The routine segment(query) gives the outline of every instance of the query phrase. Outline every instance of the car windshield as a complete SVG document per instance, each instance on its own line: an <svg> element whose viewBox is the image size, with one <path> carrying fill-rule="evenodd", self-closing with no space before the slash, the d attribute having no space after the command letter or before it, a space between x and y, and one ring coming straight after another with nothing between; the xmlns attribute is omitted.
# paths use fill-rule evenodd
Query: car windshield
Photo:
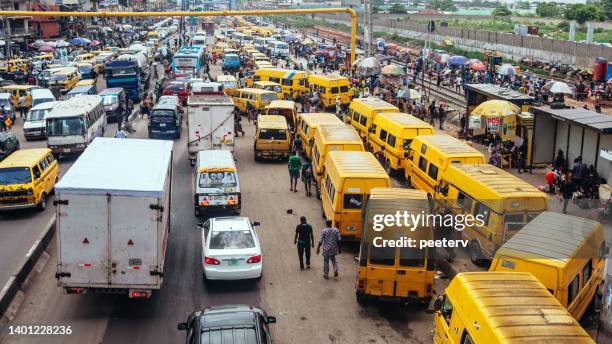
<svg viewBox="0 0 612 344"><path fill-rule="evenodd" d="M9 99L3 98L1 98L0 101L0 106L4 105L6 109L7 108L10 106L10 102Z"/></svg>
<svg viewBox="0 0 612 344"><path fill-rule="evenodd" d="M67 117L65 118L52 118L47 120L47 136L63 136L84 135L84 121L82 117Z"/></svg>
<svg viewBox="0 0 612 344"><path fill-rule="evenodd" d="M87 93L85 92L72 92L65 95L65 100L71 99L72 98L78 95L85 94Z"/></svg>
<svg viewBox="0 0 612 344"><path fill-rule="evenodd" d="M203 188L218 187L233 187L237 186L236 176L234 172L212 172L208 173L201 173L199 181L199 187Z"/></svg>
<svg viewBox="0 0 612 344"><path fill-rule="evenodd" d="M45 114L48 113L49 110L30 110L28 113L27 117L27 121L37 121L44 120Z"/></svg>
<svg viewBox="0 0 612 344"><path fill-rule="evenodd" d="M184 89L184 85L180 84L171 84L166 87L167 90L176 91L180 91Z"/></svg>
<svg viewBox="0 0 612 344"><path fill-rule="evenodd" d="M275 93L266 93L261 95L261 100L264 101L269 101L278 100L278 95Z"/></svg>
<svg viewBox="0 0 612 344"><path fill-rule="evenodd" d="M43 104L43 103L55 101L55 99L51 98L39 98L32 101L32 106L35 106L39 104Z"/></svg>
<svg viewBox="0 0 612 344"><path fill-rule="evenodd" d="M106 95L102 96L103 100L103 105L106 106L118 103L118 96L116 95L112 94L110 95Z"/></svg>
<svg viewBox="0 0 612 344"><path fill-rule="evenodd" d="M175 112L171 110L163 109L155 109L157 110L153 110L151 114L151 117L170 117L174 118L175 116Z"/></svg>
<svg viewBox="0 0 612 344"><path fill-rule="evenodd" d="M4 168L0 169L0 185L29 184L32 180L30 169L27 167L14 167L10 168Z"/></svg>
<svg viewBox="0 0 612 344"><path fill-rule="evenodd" d="M67 80L67 76L65 75L53 75L50 77L50 81L63 81Z"/></svg>
<svg viewBox="0 0 612 344"><path fill-rule="evenodd" d="M239 231L233 230L228 231L213 231L211 237L209 248L212 249L241 249L254 248L255 244L254 239L252 235L248 230Z"/></svg>
<svg viewBox="0 0 612 344"><path fill-rule="evenodd" d="M92 68L91 66L79 66L79 71L83 74L89 74L91 72Z"/></svg>
<svg viewBox="0 0 612 344"><path fill-rule="evenodd" d="M110 75L114 77L118 76L122 76L135 75L136 73L136 69L134 68L113 68L109 70Z"/></svg>

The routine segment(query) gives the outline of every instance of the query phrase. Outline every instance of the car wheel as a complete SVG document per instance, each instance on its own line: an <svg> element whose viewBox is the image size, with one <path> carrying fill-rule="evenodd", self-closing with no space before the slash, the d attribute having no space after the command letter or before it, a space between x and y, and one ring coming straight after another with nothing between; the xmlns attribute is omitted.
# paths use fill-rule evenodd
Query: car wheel
<svg viewBox="0 0 612 344"><path fill-rule="evenodd" d="M40 202L37 206L37 208L39 211L43 211L46 209L47 197L46 193L44 191L41 196L41 198Z"/></svg>
<svg viewBox="0 0 612 344"><path fill-rule="evenodd" d="M200 213L198 209L195 209L194 212L195 217L199 217L200 215Z"/></svg>

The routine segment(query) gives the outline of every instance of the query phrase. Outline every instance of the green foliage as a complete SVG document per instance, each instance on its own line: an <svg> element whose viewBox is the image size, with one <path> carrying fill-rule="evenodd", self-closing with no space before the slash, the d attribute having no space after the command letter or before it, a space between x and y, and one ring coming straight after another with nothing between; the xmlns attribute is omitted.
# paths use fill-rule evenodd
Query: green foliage
<svg viewBox="0 0 612 344"><path fill-rule="evenodd" d="M500 5L501 6L497 6L492 12L492 15L496 17L510 16L512 13L506 6Z"/></svg>
<svg viewBox="0 0 612 344"><path fill-rule="evenodd" d="M612 0L600 0L600 4L602 8L604 14L608 20L612 20Z"/></svg>
<svg viewBox="0 0 612 344"><path fill-rule="evenodd" d="M394 14L405 14L406 12L406 8L404 5L395 3L397 4L393 4L389 9L389 13Z"/></svg>
<svg viewBox="0 0 612 344"><path fill-rule="evenodd" d="M564 14L565 18L569 20L575 20L579 23L582 24L588 21L600 20L601 21L605 20L605 16L601 6L593 4L574 4L567 7Z"/></svg>
<svg viewBox="0 0 612 344"><path fill-rule="evenodd" d="M428 8L437 10L442 11L456 11L457 9L455 5L454 4L453 0L429 0L428 3Z"/></svg>
<svg viewBox="0 0 612 344"><path fill-rule="evenodd" d="M553 2L547 3L549 2L539 2L536 9L536 14L541 17L556 17L560 15L561 14L561 10L557 4Z"/></svg>
<svg viewBox="0 0 612 344"><path fill-rule="evenodd" d="M530 8L530 3L527 1L521 1L517 3L517 8L520 9L529 10Z"/></svg>
<svg viewBox="0 0 612 344"><path fill-rule="evenodd" d="M558 24L557 25L556 27L561 30L565 31L569 31L570 23L566 21L563 21Z"/></svg>

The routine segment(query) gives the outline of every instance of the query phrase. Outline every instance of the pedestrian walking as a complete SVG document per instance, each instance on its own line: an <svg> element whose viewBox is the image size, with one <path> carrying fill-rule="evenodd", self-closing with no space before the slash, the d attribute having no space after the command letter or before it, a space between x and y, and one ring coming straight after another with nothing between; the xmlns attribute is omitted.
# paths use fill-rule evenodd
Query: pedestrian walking
<svg viewBox="0 0 612 344"><path fill-rule="evenodd" d="M328 279L329 273L329 262L331 261L334 271L334 277L338 277L338 267L336 259L336 255L341 254L341 248L340 243L341 237L338 228L332 226L332 220L326 220L326 227L322 230L317 248L317 256L323 247L323 278Z"/></svg>
<svg viewBox="0 0 612 344"><path fill-rule="evenodd" d="M444 105L442 104L441 103L438 109L439 125L439 129L442 130L443 130L443 124L445 120L446 115L446 111Z"/></svg>
<svg viewBox="0 0 612 344"><path fill-rule="evenodd" d="M238 137L238 133L241 133L244 138L245 133L242 127L241 122L241 117L239 113L235 112L234 115L234 134L237 138Z"/></svg>
<svg viewBox="0 0 612 344"><path fill-rule="evenodd" d="M294 244L297 245L298 257L299 258L300 270L304 270L304 255L306 259L306 268L309 269L311 268L310 260L311 256L311 248L314 248L314 239L312 226L308 224L305 216L300 216L300 224L296 227L294 240Z"/></svg>
<svg viewBox="0 0 612 344"><path fill-rule="evenodd" d="M568 171L565 175L560 187L560 192L563 199L563 213L567 215L567 206L570 200L571 200L576 189L575 181L573 180L572 173Z"/></svg>
<svg viewBox="0 0 612 344"><path fill-rule="evenodd" d="M312 165L309 161L305 161L302 165L301 172L301 178L304 184L306 194L309 198L311 195L311 186L313 182L313 176Z"/></svg>
<svg viewBox="0 0 612 344"><path fill-rule="evenodd" d="M436 107L435 100L434 100L430 103L429 108L429 113L430 119L429 124L433 126L434 124L434 119L436 116Z"/></svg>
<svg viewBox="0 0 612 344"><path fill-rule="evenodd" d="M295 151L294 153L289 159L288 163L288 167L290 178L290 191L297 192L297 182L300 176L301 160L297 153Z"/></svg>
<svg viewBox="0 0 612 344"><path fill-rule="evenodd" d="M25 118L26 116L26 109L27 111L26 104L26 98L25 96L21 96L19 99L20 115L21 118Z"/></svg>

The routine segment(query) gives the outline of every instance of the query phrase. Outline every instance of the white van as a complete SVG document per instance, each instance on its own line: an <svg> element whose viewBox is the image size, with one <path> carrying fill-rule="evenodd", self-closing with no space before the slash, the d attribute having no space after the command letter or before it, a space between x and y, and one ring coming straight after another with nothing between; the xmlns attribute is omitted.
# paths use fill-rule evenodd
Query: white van
<svg viewBox="0 0 612 344"><path fill-rule="evenodd" d="M39 88L41 89L34 89L30 90L31 100L32 107L47 102L54 102L57 100L53 94L49 89L43 88Z"/></svg>
<svg viewBox="0 0 612 344"><path fill-rule="evenodd" d="M289 51L289 44L281 41L273 41L268 44L268 49L270 56L282 57L286 57L289 56L290 52Z"/></svg>
<svg viewBox="0 0 612 344"><path fill-rule="evenodd" d="M216 209L231 210L240 215L241 203L241 197L240 186L236 167L232 153L227 150L205 150L198 152L195 167L194 199L195 215L198 217L206 211Z"/></svg>
<svg viewBox="0 0 612 344"><path fill-rule="evenodd" d="M46 138L46 117L48 113L52 110L55 105L59 103L58 101L47 101L34 106L28 111L26 118L23 124L23 133L27 141L34 138Z"/></svg>
<svg viewBox="0 0 612 344"><path fill-rule="evenodd" d="M205 33L199 33L193 37L191 41L191 46L206 46L206 37Z"/></svg>

